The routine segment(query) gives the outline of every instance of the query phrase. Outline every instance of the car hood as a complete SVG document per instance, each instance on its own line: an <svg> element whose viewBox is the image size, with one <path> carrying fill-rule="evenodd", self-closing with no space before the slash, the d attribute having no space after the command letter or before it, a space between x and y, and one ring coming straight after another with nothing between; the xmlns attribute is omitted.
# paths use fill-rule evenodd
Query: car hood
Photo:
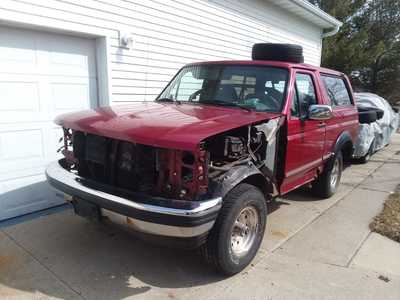
<svg viewBox="0 0 400 300"><path fill-rule="evenodd" d="M117 139L164 148L188 150L195 150L199 143L206 138L225 131L280 116L281 114L261 112L250 112L242 109L208 105L147 102L138 102L127 105L105 107L61 115L54 120L58 125L76 130Z"/></svg>

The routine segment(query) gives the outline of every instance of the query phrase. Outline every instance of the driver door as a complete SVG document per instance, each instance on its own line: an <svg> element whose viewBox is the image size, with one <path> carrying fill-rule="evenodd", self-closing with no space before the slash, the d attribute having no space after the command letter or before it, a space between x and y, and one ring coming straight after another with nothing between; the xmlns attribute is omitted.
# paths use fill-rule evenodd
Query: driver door
<svg viewBox="0 0 400 300"><path fill-rule="evenodd" d="M283 182L281 186L281 193L285 193L302 185L313 180L317 169L321 165L323 155L326 131L324 122L308 119L308 109L310 105L317 104L322 104L322 100L319 89L317 89L315 73L302 70L295 71L295 79L293 89L290 114L288 117L287 147L285 169Z"/></svg>

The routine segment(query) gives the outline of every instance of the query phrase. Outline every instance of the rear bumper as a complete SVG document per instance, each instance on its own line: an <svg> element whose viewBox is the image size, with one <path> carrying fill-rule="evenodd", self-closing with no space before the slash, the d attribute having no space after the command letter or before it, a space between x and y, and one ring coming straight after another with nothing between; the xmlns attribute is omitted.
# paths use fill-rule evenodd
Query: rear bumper
<svg viewBox="0 0 400 300"><path fill-rule="evenodd" d="M46 169L46 176L49 183L57 189L74 198L84 200L96 205L101 209L102 214L113 221L115 220L119 223L124 222L130 227L135 230L148 234L170 237L183 238L191 238L204 235L211 229L214 223L222 204L222 200L220 197L202 201L192 201L188 207L183 208L179 208L183 201L160 198L156 199L155 203L164 203L164 206L142 203L140 194L133 200L125 198L88 186L85 179L67 170L61 166L60 162L52 162Z"/></svg>

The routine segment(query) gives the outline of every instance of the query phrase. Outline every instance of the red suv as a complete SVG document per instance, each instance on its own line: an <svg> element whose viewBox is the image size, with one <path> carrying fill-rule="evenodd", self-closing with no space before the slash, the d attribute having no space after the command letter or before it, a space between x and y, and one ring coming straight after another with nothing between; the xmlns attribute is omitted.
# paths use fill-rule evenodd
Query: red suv
<svg viewBox="0 0 400 300"><path fill-rule="evenodd" d="M182 68L154 102L135 103L122 106L106 107L59 116L55 122L64 128L64 158L50 165L46 171L48 181L56 188L64 192L77 214L92 219L118 222L130 227L141 236L155 238L160 241L177 242L186 247L200 247L206 259L224 274L234 274L246 267L254 257L263 239L267 216L267 204L275 198L305 184L311 184L311 191L320 197L329 197L338 189L344 161L352 158L353 144L358 128L358 115L349 81L342 73L301 63L302 57L299 47L288 45L256 44L251 61L225 61L190 64Z"/></svg>

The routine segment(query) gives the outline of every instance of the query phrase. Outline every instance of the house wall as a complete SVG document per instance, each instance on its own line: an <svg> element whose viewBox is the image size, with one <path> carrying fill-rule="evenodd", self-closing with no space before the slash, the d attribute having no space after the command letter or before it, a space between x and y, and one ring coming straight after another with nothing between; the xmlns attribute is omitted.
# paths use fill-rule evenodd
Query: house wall
<svg viewBox="0 0 400 300"><path fill-rule="evenodd" d="M31 23L40 24L48 30L54 27L63 28L67 31L102 35L107 36L106 50L109 70L110 102L113 104L132 101L153 100L180 67L189 62L208 60L250 59L252 45L257 42L265 41L270 42L297 43L303 45L306 63L320 65L321 47L321 28L313 25L307 21L289 13L265 0L146 0L102 0L0 0L0 20L15 20L27 26ZM133 36L132 48L126 49L119 46L119 36L126 33Z"/></svg>

